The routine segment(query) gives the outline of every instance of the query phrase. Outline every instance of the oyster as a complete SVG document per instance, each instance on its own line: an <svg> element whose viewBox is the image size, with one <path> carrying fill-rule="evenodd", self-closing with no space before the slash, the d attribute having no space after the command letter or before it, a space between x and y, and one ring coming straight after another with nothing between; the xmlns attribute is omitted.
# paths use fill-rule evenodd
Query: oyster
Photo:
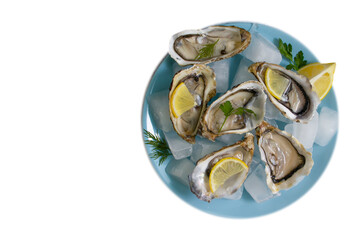
<svg viewBox="0 0 360 240"><path fill-rule="evenodd" d="M244 29L233 26L213 26L198 30L186 30L173 35L170 41L169 52L170 56L180 65L183 66L191 64L202 63L204 64L220 60L234 56L242 51L250 44L251 34ZM215 44L213 48L213 52L210 57L198 58L200 50L210 44Z"/></svg>
<svg viewBox="0 0 360 240"><path fill-rule="evenodd" d="M254 74L256 78L260 81L265 89L270 100L281 113L287 118L293 121L304 123L307 123L313 116L320 101L316 93L317 92L312 91L312 87L308 79L304 76L296 73L290 70L288 70L278 65L264 62L255 63L249 67L249 71ZM265 73L268 68L272 70L277 72L288 79L289 81L286 89L282 95L280 101L270 94L265 83Z"/></svg>
<svg viewBox="0 0 360 240"><path fill-rule="evenodd" d="M209 106L205 112L201 121L201 132L203 136L213 141L217 137L226 134L241 134L249 131L257 127L263 120L265 109L266 94L264 93L262 85L256 81L247 81L232 88L220 97ZM220 105L228 101L229 101L234 109L241 107L253 111L255 114L250 114L245 112L241 115L232 114L225 120L224 112L220 109Z"/></svg>
<svg viewBox="0 0 360 240"><path fill-rule="evenodd" d="M216 86L215 75L212 69L208 66L199 64L187 69L182 70L177 73L173 78L170 88L169 97L171 99L172 94L175 89L180 83L184 83L195 100L197 104L192 108L181 115L177 117L175 117L170 107L170 118L173 124L175 130L182 138L190 143L195 143L195 137L197 133L200 122L200 120L208 102L216 93Z"/></svg>
<svg viewBox="0 0 360 240"><path fill-rule="evenodd" d="M198 161L193 171L189 176L189 183L191 191L201 200L209 202L214 198L221 198L229 196L236 192L240 188L243 183L239 178L239 176L235 175L234 178L230 178L226 183L226 186L221 187L220 190L215 192L216 193L211 192L209 184L209 176L212 168L216 163L222 159L229 157L234 157L240 159L245 162L249 168L252 161L252 159L254 148L254 137L251 133L247 133L243 141L239 141L232 145L224 147L217 151L207 155Z"/></svg>
<svg viewBox="0 0 360 240"><path fill-rule="evenodd" d="M268 186L274 194L280 190L288 189L300 182L305 176L309 174L314 163L310 153L304 149L303 145L295 138L288 133L280 130L264 121L256 129L256 135L258 139L258 144L262 161L265 162L265 170L267 177L266 181Z"/></svg>

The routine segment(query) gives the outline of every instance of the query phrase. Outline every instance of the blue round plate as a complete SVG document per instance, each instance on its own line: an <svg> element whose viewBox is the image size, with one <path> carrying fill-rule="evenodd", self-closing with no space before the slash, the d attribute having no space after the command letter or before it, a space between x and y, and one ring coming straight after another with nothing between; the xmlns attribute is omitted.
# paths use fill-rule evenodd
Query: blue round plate
<svg viewBox="0 0 360 240"><path fill-rule="evenodd" d="M259 216L271 213L290 205L306 193L315 184L322 174L329 162L334 149L337 135L331 139L329 144L324 147L314 144L313 149L313 153L314 165L309 176L305 177L303 181L296 186L286 191L281 191L281 196L266 201L261 203L256 203L244 188L243 197L239 200L215 199L210 203L199 200L190 190L189 188L166 174L165 168L170 159L168 159L159 167L157 161L150 160L155 170L167 186L179 197L192 206L205 212L219 216L237 218L246 218ZM146 91L143 104L142 115L142 128L154 133L158 131L152 121L147 99L153 93L164 90L169 88L173 75L172 65L176 62L167 54L157 67L151 79ZM317 58L300 42L286 33L275 28L257 23L257 32L276 45L278 44L278 38L281 38L284 42L293 44L293 54L302 50L308 63L318 62ZM337 104L334 91L332 88L327 96L322 101L318 108L319 109L326 106L337 111ZM253 24L249 22L231 22L218 25L232 26L231 25L243 28L249 30ZM231 58L231 66L237 66L241 58L241 53ZM230 68L230 81L236 73L236 67ZM284 58L280 65L285 66L289 63ZM151 153L151 148L145 145L148 155Z"/></svg>

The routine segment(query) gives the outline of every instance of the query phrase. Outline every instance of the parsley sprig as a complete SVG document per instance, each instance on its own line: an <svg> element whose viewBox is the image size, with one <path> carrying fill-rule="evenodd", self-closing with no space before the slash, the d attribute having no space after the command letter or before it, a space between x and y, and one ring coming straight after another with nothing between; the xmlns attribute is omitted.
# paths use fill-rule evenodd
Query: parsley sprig
<svg viewBox="0 0 360 240"><path fill-rule="evenodd" d="M225 116L225 118L219 130L220 133L228 117L234 114L237 115L250 114L250 115L253 114L256 118L256 114L250 109L245 108L241 107L234 109L230 101L227 101L225 102L218 107L221 109Z"/></svg>
<svg viewBox="0 0 360 240"><path fill-rule="evenodd" d="M304 56L302 51L299 51L295 56L293 60L292 50L292 46L289 42L289 44L283 42L281 38L279 38L279 44L278 48L281 54L289 60L290 62L291 63L286 66L286 69L290 70L293 69L297 71L302 67L306 65L308 61L304 60Z"/></svg>
<svg viewBox="0 0 360 240"><path fill-rule="evenodd" d="M213 56L214 52L215 45L218 43L219 39L216 39L218 40L213 43L207 44L202 48L200 49L198 54L195 59L196 60L198 60L211 57Z"/></svg>
<svg viewBox="0 0 360 240"><path fill-rule="evenodd" d="M150 154L150 158L155 159L153 160L159 159L159 163L158 164L159 166L166 160L168 156L172 155L172 154L166 141L159 136L158 134L159 133L153 134L145 129L143 129L143 134L145 135L146 139L144 140L145 144L146 144L152 147L153 152Z"/></svg>

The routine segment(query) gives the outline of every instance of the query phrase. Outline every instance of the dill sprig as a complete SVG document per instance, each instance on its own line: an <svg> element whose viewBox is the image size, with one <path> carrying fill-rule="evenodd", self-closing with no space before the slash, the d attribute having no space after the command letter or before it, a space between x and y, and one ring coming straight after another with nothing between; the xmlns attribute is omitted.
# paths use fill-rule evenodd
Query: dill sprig
<svg viewBox="0 0 360 240"><path fill-rule="evenodd" d="M214 52L215 45L218 43L219 39L216 39L218 40L213 43L207 44L202 48L200 49L198 54L195 59L196 60L198 60L211 57L213 56Z"/></svg>
<svg viewBox="0 0 360 240"><path fill-rule="evenodd" d="M145 129L143 129L143 134L145 135L146 139L144 140L145 144L146 144L152 147L152 152L149 157L155 160L159 159L159 163L158 164L159 166L166 160L168 156L172 155L172 154L166 141L160 137L158 133L154 134L151 133Z"/></svg>

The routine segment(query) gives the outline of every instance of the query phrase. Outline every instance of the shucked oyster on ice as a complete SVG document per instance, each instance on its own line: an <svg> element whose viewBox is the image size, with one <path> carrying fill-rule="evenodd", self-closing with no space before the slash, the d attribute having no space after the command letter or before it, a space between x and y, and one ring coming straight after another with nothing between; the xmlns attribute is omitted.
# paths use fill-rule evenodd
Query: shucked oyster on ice
<svg viewBox="0 0 360 240"><path fill-rule="evenodd" d="M249 71L259 80L265 89L270 100L281 113L287 118L293 121L304 123L307 123L313 117L317 107L320 102L316 92L312 91L312 86L308 79L304 76L296 73L290 70L285 69L281 66L264 62L255 63L249 67ZM281 99L277 99L269 92L267 87L265 83L265 73L268 68L276 72L285 77L289 80L287 87L282 96Z"/></svg>
<svg viewBox="0 0 360 240"><path fill-rule="evenodd" d="M244 29L233 26L213 26L198 30L186 30L173 35L170 41L169 52L170 56L180 65L183 66L191 64L202 63L204 64L220 60L234 56L242 51L250 44L251 34ZM215 42L213 54L209 57L197 59L201 48L202 49L209 44L214 44Z"/></svg>
<svg viewBox="0 0 360 240"><path fill-rule="evenodd" d="M258 144L262 161L264 161L266 166L265 170L267 177L267 184L273 193L280 191L278 190L288 189L300 182L305 176L309 174L314 163L311 155L312 154L305 150L302 144L295 138L288 133L280 130L264 121L256 129L256 135L258 139Z"/></svg>
<svg viewBox="0 0 360 240"><path fill-rule="evenodd" d="M226 134L241 134L250 131L259 125L263 120L265 109L266 96L260 83L256 81L248 81L234 87L221 96L209 106L205 112L201 121L201 131L203 136L213 141L217 137ZM234 109L236 109L240 107L248 109L254 112L256 114L249 114L245 112L241 115L234 114L230 116L225 120L224 112L220 109L220 105L227 101L229 101Z"/></svg>
<svg viewBox="0 0 360 240"><path fill-rule="evenodd" d="M239 175L235 175L225 182L224 186L220 187L220 189L214 193L210 190L209 181L209 176L212 168L216 163L222 159L229 157L234 157L239 159L243 161L250 168L251 163L254 149L254 137L251 133L247 133L243 141L239 141L232 145L224 147L221 149L205 156L198 161L193 171L189 176L189 183L191 191L201 200L209 202L214 198L221 198L229 196L236 192L240 188L243 183L243 179Z"/></svg>
<svg viewBox="0 0 360 240"><path fill-rule="evenodd" d="M188 89L190 93L194 98L196 102L195 106L181 115L177 117L175 116L170 107L170 118L173 124L175 131L185 140L191 143L195 143L195 136L196 136L202 115L205 110L206 106L209 101L216 93L216 86L215 75L212 69L208 66L199 64L187 69L182 70L177 73L173 78L170 88L169 97L169 101L173 93L176 88L180 83L184 83Z"/></svg>

